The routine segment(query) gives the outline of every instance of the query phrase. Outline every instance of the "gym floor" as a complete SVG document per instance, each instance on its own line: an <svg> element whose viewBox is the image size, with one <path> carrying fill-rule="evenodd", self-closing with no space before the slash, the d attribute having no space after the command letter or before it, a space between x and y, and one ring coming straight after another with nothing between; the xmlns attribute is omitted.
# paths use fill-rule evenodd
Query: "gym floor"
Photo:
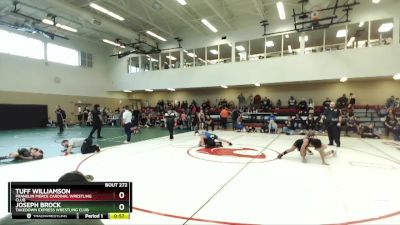
<svg viewBox="0 0 400 225"><path fill-rule="evenodd" d="M297 151L284 156L280 161L276 159L278 153L290 147L294 141L303 136L290 136L278 134L240 133L229 131L215 131L217 135L232 142L234 146L227 146L210 151L198 146L199 137L190 132L177 134L172 142L166 136L124 145L111 146L98 153L87 155L76 154L66 157L53 157L43 160L0 167L0 199L7 199L7 181L54 181L67 172L77 169L85 174L94 175L94 181L133 181L133 212L129 221L103 220L104 224L305 224L400 224L400 181L400 144L392 141L363 139L351 137L342 137L342 147L338 148L334 147L328 148L338 150L338 154L327 158L328 166L321 165L318 153L307 156L308 162L303 164ZM40 137L53 141L56 137L53 132L48 138L42 132ZM0 204L0 212L6 212L6 204ZM321 136L322 141L327 144L327 137ZM115 138L115 142L124 140Z"/></svg>
<svg viewBox="0 0 400 225"><path fill-rule="evenodd" d="M61 141L65 139L76 138L86 138L89 134L92 128L90 127L71 126L73 127L68 127L62 135L58 135L58 128L49 128L27 129L20 130L0 131L0 156L4 156L11 152L15 151L19 148L26 147L37 147L44 150L45 154L45 158L60 156L64 154L60 151L64 149L61 145ZM125 139L126 141L126 136L122 128L118 127L114 127L104 126L101 133L104 138L102 139L94 139L94 143L98 144L103 148L122 144ZM143 128L139 134L132 135L132 142L136 142L150 139L169 135L167 129L157 128ZM0 161L0 166L8 164L20 163L22 161L14 161L8 160L6 161ZM179 133L186 132L186 130L175 130L174 132L178 134ZM80 149L75 149L75 152L80 153ZM93 136L96 137L96 132Z"/></svg>

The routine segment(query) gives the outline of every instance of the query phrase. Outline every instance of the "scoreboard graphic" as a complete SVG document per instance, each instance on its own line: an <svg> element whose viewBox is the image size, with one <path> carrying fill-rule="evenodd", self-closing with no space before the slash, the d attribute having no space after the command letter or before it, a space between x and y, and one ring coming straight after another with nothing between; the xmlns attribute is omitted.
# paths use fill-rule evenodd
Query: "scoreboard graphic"
<svg viewBox="0 0 400 225"><path fill-rule="evenodd" d="M9 182L9 203L8 210L12 215L12 219L129 219L132 211L132 182L93 182L82 184L65 184L54 182Z"/></svg>

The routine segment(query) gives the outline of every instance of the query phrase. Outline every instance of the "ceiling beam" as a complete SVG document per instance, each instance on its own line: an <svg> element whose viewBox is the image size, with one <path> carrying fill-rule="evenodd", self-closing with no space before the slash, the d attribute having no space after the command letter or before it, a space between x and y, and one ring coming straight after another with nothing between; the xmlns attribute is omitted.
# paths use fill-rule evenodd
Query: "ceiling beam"
<svg viewBox="0 0 400 225"><path fill-rule="evenodd" d="M157 2L170 12L172 14L182 21L182 22L186 24L195 31L199 33L200 34L204 34L201 31L192 24L189 22L184 18L169 7L166 5L164 1L157 1Z"/></svg>
<svg viewBox="0 0 400 225"><path fill-rule="evenodd" d="M257 0L252 0L253 4L255 7L259 15L260 19L265 20L265 18L266 20L265 15L263 11L263 7L262 3L261 3Z"/></svg>
<svg viewBox="0 0 400 225"><path fill-rule="evenodd" d="M228 22L216 8L209 0L204 0L204 1L211 10L217 15L230 30L233 30L234 29L232 25Z"/></svg>
<svg viewBox="0 0 400 225"><path fill-rule="evenodd" d="M156 28L171 37L175 37L175 35L162 27L150 21L149 19L142 16L137 13L135 13L131 11L121 7L118 3L114 1L107 2L112 5L125 14L135 18L145 23L150 25L155 28Z"/></svg>

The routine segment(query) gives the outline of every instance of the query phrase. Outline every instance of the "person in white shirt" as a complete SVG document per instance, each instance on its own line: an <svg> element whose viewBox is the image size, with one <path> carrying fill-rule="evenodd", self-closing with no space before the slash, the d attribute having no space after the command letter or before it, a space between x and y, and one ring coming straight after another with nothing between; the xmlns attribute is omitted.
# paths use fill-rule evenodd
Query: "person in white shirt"
<svg viewBox="0 0 400 225"><path fill-rule="evenodd" d="M122 117L122 122L124 126L125 134L126 132L127 137L126 141L124 141L125 144L129 143L131 141L131 137L132 117L132 112L130 111L128 106L126 106L125 105L124 110Z"/></svg>

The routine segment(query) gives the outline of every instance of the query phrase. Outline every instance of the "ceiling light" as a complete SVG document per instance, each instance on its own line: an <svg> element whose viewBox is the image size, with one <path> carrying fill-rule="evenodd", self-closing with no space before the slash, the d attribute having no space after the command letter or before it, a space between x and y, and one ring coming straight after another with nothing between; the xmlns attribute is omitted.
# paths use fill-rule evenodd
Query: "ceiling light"
<svg viewBox="0 0 400 225"><path fill-rule="evenodd" d="M274 42L272 41L267 41L265 44L266 47L274 47Z"/></svg>
<svg viewBox="0 0 400 225"><path fill-rule="evenodd" d="M308 35L305 35L304 38L304 42L308 42ZM299 36L299 42L302 42L302 36Z"/></svg>
<svg viewBox="0 0 400 225"><path fill-rule="evenodd" d="M177 0L177 2L178 2L182 5L186 5L187 4L185 0Z"/></svg>
<svg viewBox="0 0 400 225"><path fill-rule="evenodd" d="M131 93L133 91L129 90L123 90L123 92L127 93Z"/></svg>
<svg viewBox="0 0 400 225"><path fill-rule="evenodd" d="M293 51L291 45L288 45L288 49L289 53L292 53Z"/></svg>
<svg viewBox="0 0 400 225"><path fill-rule="evenodd" d="M337 38L341 38L346 37L347 33L347 30L345 29L341 29L343 30L338 30L336 36Z"/></svg>
<svg viewBox="0 0 400 225"><path fill-rule="evenodd" d="M245 48L243 46L239 45L235 47L237 48L236 49L239 51L245 51Z"/></svg>
<svg viewBox="0 0 400 225"><path fill-rule="evenodd" d="M104 8L100 6L95 3L90 3L90 7L99 11L112 17L121 21L125 20L124 19L124 18L120 16L113 12L109 11L109 10Z"/></svg>
<svg viewBox="0 0 400 225"><path fill-rule="evenodd" d="M346 77L342 77L340 80L340 82L345 82L349 79Z"/></svg>
<svg viewBox="0 0 400 225"><path fill-rule="evenodd" d="M377 4L381 1L379 0L372 0L372 3Z"/></svg>
<svg viewBox="0 0 400 225"><path fill-rule="evenodd" d="M56 27L58 27L65 30L73 32L77 32L77 29L69 27L70 26L63 25L58 23L57 22Z"/></svg>
<svg viewBox="0 0 400 225"><path fill-rule="evenodd" d="M167 88L167 90L171 91L175 91L175 89L173 88Z"/></svg>
<svg viewBox="0 0 400 225"><path fill-rule="evenodd" d="M221 85L221 87L226 89L227 88L229 87L225 85Z"/></svg>
<svg viewBox="0 0 400 225"><path fill-rule="evenodd" d="M204 63L205 63L207 62L203 59L201 58L197 58Z"/></svg>
<svg viewBox="0 0 400 225"><path fill-rule="evenodd" d="M285 34L285 38L289 38L289 34Z"/></svg>
<svg viewBox="0 0 400 225"><path fill-rule="evenodd" d="M219 31L213 26L213 25L208 22L208 20L204 19L203 19L200 21L212 31L215 33Z"/></svg>
<svg viewBox="0 0 400 225"><path fill-rule="evenodd" d="M393 23L385 23L383 24L379 27L378 32L383 33L383 32L387 32L391 30L392 30L393 26Z"/></svg>
<svg viewBox="0 0 400 225"><path fill-rule="evenodd" d="M230 43L226 43L231 47L232 47L232 44Z"/></svg>
<svg viewBox="0 0 400 225"><path fill-rule="evenodd" d="M164 41L168 41L166 39L150 31L146 31L146 33L160 40L166 42Z"/></svg>
<svg viewBox="0 0 400 225"><path fill-rule="evenodd" d="M158 62L158 60L153 58L149 58L150 61L154 62Z"/></svg>
<svg viewBox="0 0 400 225"><path fill-rule="evenodd" d="M105 39L101 40L104 42L118 47L124 48L126 47L121 45L121 44Z"/></svg>
<svg viewBox="0 0 400 225"><path fill-rule="evenodd" d="M49 19L46 19L46 18L41 21L44 23L50 25L54 25L54 21L53 21Z"/></svg>
<svg viewBox="0 0 400 225"><path fill-rule="evenodd" d="M365 23L364 21L363 21L359 23L359 27L363 27Z"/></svg>
<svg viewBox="0 0 400 225"><path fill-rule="evenodd" d="M153 92L153 90L151 89L145 89L146 92Z"/></svg>
<svg viewBox="0 0 400 225"><path fill-rule="evenodd" d="M190 53L186 50L182 50L187 54Z"/></svg>
<svg viewBox="0 0 400 225"><path fill-rule="evenodd" d="M198 56L197 55L193 53L188 53L187 55L190 57L194 58Z"/></svg>
<svg viewBox="0 0 400 225"><path fill-rule="evenodd" d="M353 37L351 37L347 44L347 47L351 47L355 39L354 35Z"/></svg>
<svg viewBox="0 0 400 225"><path fill-rule="evenodd" d="M260 83L255 83L254 85L258 87L260 87Z"/></svg>
<svg viewBox="0 0 400 225"><path fill-rule="evenodd" d="M177 58L173 56L167 56L165 57L171 60L176 60Z"/></svg>
<svg viewBox="0 0 400 225"><path fill-rule="evenodd" d="M400 73L399 73L395 75L393 77L394 80L400 80Z"/></svg>
<svg viewBox="0 0 400 225"><path fill-rule="evenodd" d="M283 3L280 1L276 3L280 19L283 20L285 20L286 19L284 7Z"/></svg>
<svg viewBox="0 0 400 225"><path fill-rule="evenodd" d="M215 49L211 49L210 52L215 55L218 55L219 52L216 50Z"/></svg>

